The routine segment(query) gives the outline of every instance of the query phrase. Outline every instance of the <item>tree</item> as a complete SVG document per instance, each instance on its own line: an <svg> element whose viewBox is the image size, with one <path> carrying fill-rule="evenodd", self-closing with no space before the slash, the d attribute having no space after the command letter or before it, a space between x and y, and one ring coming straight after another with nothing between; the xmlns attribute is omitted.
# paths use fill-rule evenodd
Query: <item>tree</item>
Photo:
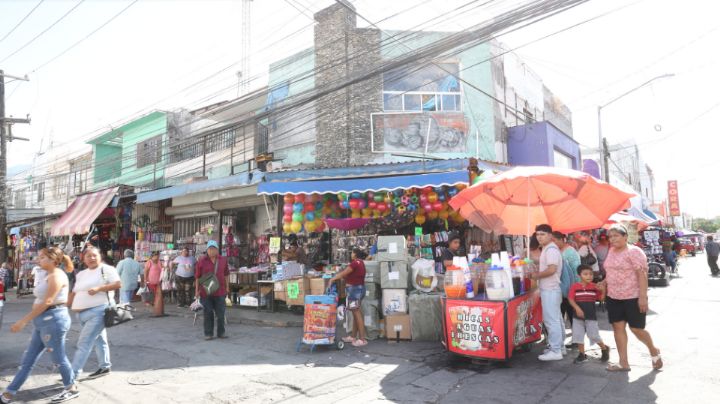
<svg viewBox="0 0 720 404"><path fill-rule="evenodd" d="M719 228L720 230L720 217L716 217L713 219L698 218L694 219L694 226L693 230L700 231L707 233L716 233Z"/></svg>

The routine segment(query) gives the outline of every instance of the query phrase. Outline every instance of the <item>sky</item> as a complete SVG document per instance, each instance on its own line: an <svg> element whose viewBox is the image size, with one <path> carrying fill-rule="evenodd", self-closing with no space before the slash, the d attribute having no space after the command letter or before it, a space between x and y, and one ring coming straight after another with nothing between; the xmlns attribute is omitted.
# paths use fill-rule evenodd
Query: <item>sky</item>
<svg viewBox="0 0 720 404"><path fill-rule="evenodd" d="M32 118L32 125L15 125L14 135L31 138L30 142L15 141L10 145L9 166L29 165L39 152L81 143L137 115L157 109L192 108L236 97L240 61L241 3L237 0L44 0L18 28L0 42L0 68L13 75L28 75L29 82L18 81L6 84L7 115ZM720 153L715 124L720 116L720 79L715 73L720 65L720 55L715 51L720 35L720 22L711 2L700 0L592 0L566 12L499 38L519 55L572 110L574 137L584 148L597 147L597 107L651 79L668 73L675 76L658 80L603 108L602 131L611 144L634 139L644 160L656 175L655 199L665 198L667 180L678 180L681 209L697 217L720 216L720 190L716 179L720 164ZM254 89L267 83L267 64L313 45L312 14L334 2L330 0L255 0L252 4L252 18L250 86ZM387 30L407 29L436 16L443 16L468 0L353 0L359 14ZM522 1L497 1L429 29L454 31L466 28ZM0 39L34 8L40 0L0 0ZM608 12L605 16L526 46L522 45L556 31ZM85 39L57 59L53 59L81 39ZM119 13L117 17L93 34L92 32ZM369 25L359 18L359 26ZM67 16L48 28L67 12Z"/></svg>

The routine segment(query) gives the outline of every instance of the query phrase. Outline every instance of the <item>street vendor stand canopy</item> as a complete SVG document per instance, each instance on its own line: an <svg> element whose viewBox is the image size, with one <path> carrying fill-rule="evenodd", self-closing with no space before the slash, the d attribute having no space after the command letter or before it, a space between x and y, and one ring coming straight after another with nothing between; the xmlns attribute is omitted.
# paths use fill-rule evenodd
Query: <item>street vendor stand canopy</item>
<svg viewBox="0 0 720 404"><path fill-rule="evenodd" d="M75 234L83 234L89 232L91 225L110 203L116 195L118 191L119 187L115 187L96 192L79 196L75 200L61 217L52 227L51 232L51 236L71 236Z"/></svg>
<svg viewBox="0 0 720 404"><path fill-rule="evenodd" d="M308 181L276 182L267 182L259 184L258 191L259 195L310 194L337 194L341 193L391 191L401 189L448 186L468 183L468 172L463 170L447 172L424 174L391 176L387 177L371 177L352 179L340 179Z"/></svg>

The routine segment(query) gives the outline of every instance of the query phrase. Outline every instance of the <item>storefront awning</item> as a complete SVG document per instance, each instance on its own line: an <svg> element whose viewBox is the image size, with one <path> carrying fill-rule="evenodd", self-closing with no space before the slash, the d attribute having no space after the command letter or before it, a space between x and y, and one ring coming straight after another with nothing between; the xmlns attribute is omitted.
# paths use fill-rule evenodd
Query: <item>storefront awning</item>
<svg viewBox="0 0 720 404"><path fill-rule="evenodd" d="M136 203L145 203L184 196L190 194L221 190L234 187L247 186L257 183L263 179L264 173L257 171L245 173L193 183L179 185L141 193L137 195Z"/></svg>
<svg viewBox="0 0 720 404"><path fill-rule="evenodd" d="M411 188L449 186L468 183L468 172L463 170L450 172L384 177L373 177L352 179L305 181L269 182L258 184L258 195L297 194L324 194L328 193L335 194L339 193L390 191Z"/></svg>
<svg viewBox="0 0 720 404"><path fill-rule="evenodd" d="M44 218L39 220L38 220L20 225L21 226L12 227L10 231L10 234L16 235L20 235L20 231L21 229L37 225L43 223L50 219Z"/></svg>
<svg viewBox="0 0 720 404"><path fill-rule="evenodd" d="M116 187L77 197L68 209L52 227L51 232L51 236L71 236L75 234L83 234L88 232L92 224L117 194L119 188Z"/></svg>

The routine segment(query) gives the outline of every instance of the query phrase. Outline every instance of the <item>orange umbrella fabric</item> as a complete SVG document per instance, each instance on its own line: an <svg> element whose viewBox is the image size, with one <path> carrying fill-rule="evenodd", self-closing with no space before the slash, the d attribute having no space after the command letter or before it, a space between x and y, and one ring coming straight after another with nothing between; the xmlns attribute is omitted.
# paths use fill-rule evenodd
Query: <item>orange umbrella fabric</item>
<svg viewBox="0 0 720 404"><path fill-rule="evenodd" d="M597 179L586 173L574 170L551 167L528 166L515 168L482 181L462 191L449 202L450 206L475 225L486 231L514 235L529 235L531 227L540 224L549 224L555 230L568 233L602 227L611 215L630 206L629 200L633 195L622 191L611 185Z"/></svg>
<svg viewBox="0 0 720 404"><path fill-rule="evenodd" d="M619 212L612 215L602 227L608 230L612 224L625 222L637 224L637 231L642 231L648 228L649 224L642 220L636 217L625 212Z"/></svg>

